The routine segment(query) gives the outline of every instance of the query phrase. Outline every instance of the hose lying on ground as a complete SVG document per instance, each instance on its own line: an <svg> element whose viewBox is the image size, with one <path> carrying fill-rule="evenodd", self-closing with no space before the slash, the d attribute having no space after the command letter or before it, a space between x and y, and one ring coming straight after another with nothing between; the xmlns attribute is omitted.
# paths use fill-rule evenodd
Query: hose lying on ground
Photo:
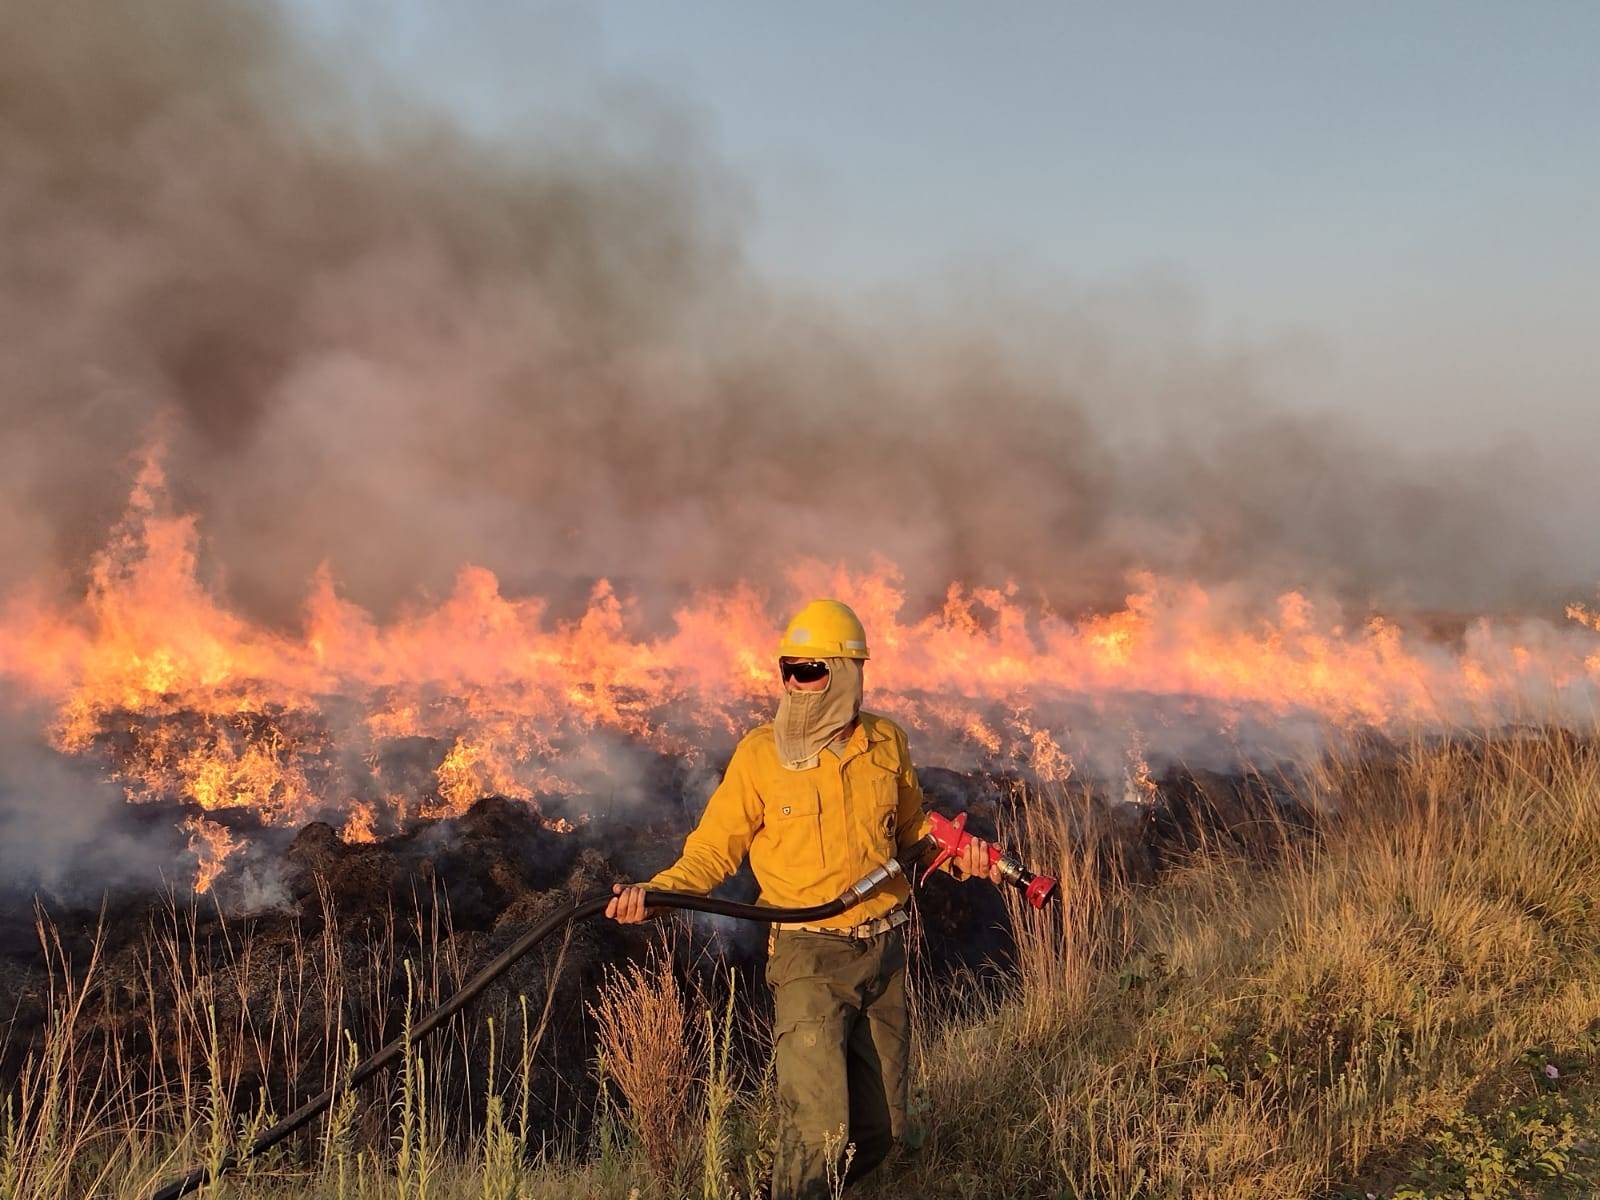
<svg viewBox="0 0 1600 1200"><path fill-rule="evenodd" d="M326 1110L341 1091L356 1087L399 1060L409 1048L422 1042L480 995L497 978L550 935L571 922L602 914L612 897L608 894L576 901L553 912L522 935L458 991L403 1034L355 1066L346 1078L337 1081L256 1137L247 1148L227 1154L217 1162L198 1167L154 1192L150 1200L177 1200L292 1135ZM833 918L858 904L891 878L904 875L926 850L920 842L895 859L869 873L834 900L805 908L775 908L667 891L647 891L645 903L648 908L693 910L758 922L805 923Z"/></svg>

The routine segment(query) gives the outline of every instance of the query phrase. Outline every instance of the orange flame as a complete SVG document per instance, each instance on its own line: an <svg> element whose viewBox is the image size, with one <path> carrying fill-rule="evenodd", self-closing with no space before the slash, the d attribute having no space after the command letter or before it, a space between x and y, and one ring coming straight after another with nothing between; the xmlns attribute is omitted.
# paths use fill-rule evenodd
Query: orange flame
<svg viewBox="0 0 1600 1200"><path fill-rule="evenodd" d="M190 835L188 846L197 861L194 889L196 893L206 893L221 874L226 860L241 847L228 827L203 817L187 817L180 825L180 829Z"/></svg>
<svg viewBox="0 0 1600 1200"><path fill-rule="evenodd" d="M700 762L769 710L777 695L772 655L783 613L811 595L833 594L857 607L873 640L869 703L909 727L920 761L1021 768L1044 780L1066 780L1088 755L1124 774L1130 797L1149 795L1149 755L1179 726L1221 745L1238 745L1254 729L1308 722L1320 729L1438 727L1589 710L1600 675L1599 617L1575 604L1568 623L1475 621L1450 644L1430 639L1380 617L1352 627L1303 592L1285 592L1266 616L1242 592L1141 575L1119 610L1072 619L1020 603L1017 590L951 586L937 611L910 615L898 572L888 563L863 573L821 563L800 564L774 596L750 584L694 598L662 633L639 630L633 603L601 580L578 620L555 620L540 597L505 597L491 571L463 567L450 596L433 609L385 623L340 596L328 569L315 576L299 634L278 633L231 611L199 582L196 519L164 511L162 472L153 458L139 474L126 516L93 564L88 592L76 605L50 605L38 592L13 595L0 616L0 677L54 703L53 743L64 753L102 755L133 801L178 797L210 812L247 808L265 823L290 826L321 815L337 819L347 840L369 840L416 817L459 813L481 796L541 797L612 792L631 746ZM185 824L200 860L200 885L209 886L234 847L222 826L198 817ZM424 745L422 775L394 747ZM1115 729L1120 746L1093 744Z"/></svg>

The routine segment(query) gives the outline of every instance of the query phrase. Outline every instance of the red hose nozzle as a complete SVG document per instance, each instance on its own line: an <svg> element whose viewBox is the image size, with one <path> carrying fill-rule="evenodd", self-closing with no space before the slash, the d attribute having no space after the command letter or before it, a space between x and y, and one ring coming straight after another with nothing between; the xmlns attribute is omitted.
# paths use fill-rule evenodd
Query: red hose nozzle
<svg viewBox="0 0 1600 1200"><path fill-rule="evenodd" d="M1022 892L1027 903L1035 909L1041 908L1056 894L1058 882L1055 878L1032 872L1014 855L1001 849L998 845L989 844L990 865L1000 865L1002 879ZM962 812L952 821L937 813L929 814L932 838L940 850L923 876L923 882L935 870L963 852L973 836L965 831L966 812Z"/></svg>
<svg viewBox="0 0 1600 1200"><path fill-rule="evenodd" d="M1034 875L1031 881L1025 887L1024 894L1029 905L1037 909L1043 907L1056 892L1058 881L1052 877L1041 875Z"/></svg>

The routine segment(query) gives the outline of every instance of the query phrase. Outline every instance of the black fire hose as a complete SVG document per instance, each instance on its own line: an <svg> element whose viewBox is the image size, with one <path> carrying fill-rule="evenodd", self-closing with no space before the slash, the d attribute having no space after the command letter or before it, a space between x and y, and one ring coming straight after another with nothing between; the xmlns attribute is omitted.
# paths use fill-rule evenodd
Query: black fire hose
<svg viewBox="0 0 1600 1200"><path fill-rule="evenodd" d="M514 942L451 997L410 1028L409 1033L395 1039L354 1067L346 1078L326 1088L276 1124L259 1134L246 1150L230 1152L217 1163L196 1168L154 1192L150 1200L177 1200L237 1166L242 1160L260 1154L296 1132L326 1110L341 1091L356 1087L399 1060L408 1048L423 1041L479 996L490 984L547 937L569 923L601 914L613 896L607 894L574 902L550 914ZM647 891L646 907L693 910L758 922L806 923L832 918L857 905L889 879L904 875L924 855L928 838L872 872L830 902L803 908L775 908L667 891Z"/></svg>

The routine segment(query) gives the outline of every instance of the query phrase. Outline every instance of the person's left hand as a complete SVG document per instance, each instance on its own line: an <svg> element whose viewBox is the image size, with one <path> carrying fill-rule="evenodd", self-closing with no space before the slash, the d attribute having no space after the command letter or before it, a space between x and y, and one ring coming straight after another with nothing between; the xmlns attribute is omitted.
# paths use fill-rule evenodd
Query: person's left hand
<svg viewBox="0 0 1600 1200"><path fill-rule="evenodd" d="M990 844L980 838L972 837L963 851L951 860L952 869L957 879L964 881L976 877L987 877L991 883L999 884L1002 879L998 862L990 865Z"/></svg>

